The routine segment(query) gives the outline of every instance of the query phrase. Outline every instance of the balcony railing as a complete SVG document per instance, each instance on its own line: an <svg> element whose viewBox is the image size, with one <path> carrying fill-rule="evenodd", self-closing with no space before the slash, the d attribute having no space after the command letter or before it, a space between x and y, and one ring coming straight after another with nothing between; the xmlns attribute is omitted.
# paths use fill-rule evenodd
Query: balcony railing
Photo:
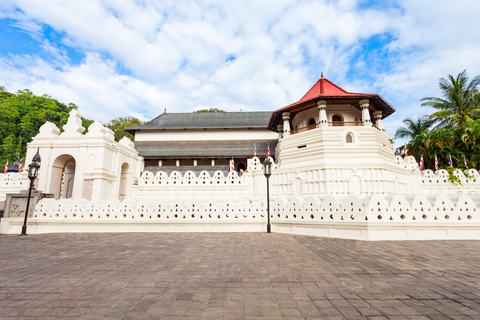
<svg viewBox="0 0 480 320"><path fill-rule="evenodd" d="M354 121L348 122L340 121L336 121L334 122L328 122L328 126L363 126L363 122L361 121Z"/></svg>
<svg viewBox="0 0 480 320"><path fill-rule="evenodd" d="M305 131L311 130L317 128L318 125L316 124L312 124L314 125L309 125L309 126L296 129L291 130L290 133L291 134L293 134Z"/></svg>

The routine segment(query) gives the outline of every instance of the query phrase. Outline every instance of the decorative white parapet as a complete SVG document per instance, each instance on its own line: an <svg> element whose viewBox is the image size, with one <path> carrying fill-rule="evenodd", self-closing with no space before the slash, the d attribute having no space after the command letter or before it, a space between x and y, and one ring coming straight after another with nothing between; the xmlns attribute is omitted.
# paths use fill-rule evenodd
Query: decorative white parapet
<svg viewBox="0 0 480 320"><path fill-rule="evenodd" d="M480 240L480 195L398 195L372 195L362 198L350 195L343 199L330 195L321 200L316 196L298 197L277 197L271 201L270 209L273 232L363 240L421 240L444 239L473 239ZM43 199L38 203L33 218L29 219L28 233L71 232L265 232L267 219L264 199L251 200L225 197L212 199L188 198L167 199L163 198L136 200L131 199L119 200L96 201L61 199ZM0 232L11 234L19 233L23 222L22 218L5 218L0 221Z"/></svg>
<svg viewBox="0 0 480 320"><path fill-rule="evenodd" d="M29 182L26 171L24 174L20 173L14 173L0 174L0 201L6 200L6 193L17 193L24 189L28 189Z"/></svg>
<svg viewBox="0 0 480 320"><path fill-rule="evenodd" d="M453 175L457 177L460 181L461 185L459 183L449 180L449 174L447 170L443 169L435 171L428 169L422 171L421 181L422 187L422 192L426 194L480 194L480 175L476 169L471 169L467 170L469 178L460 170L453 171Z"/></svg>
<svg viewBox="0 0 480 320"><path fill-rule="evenodd" d="M210 197L214 194L220 197L233 197L247 194L248 188L246 183L245 174L240 177L235 171L229 171L226 175L221 171L217 171L211 176L209 172L205 171L198 173L198 177L193 171L188 171L183 174L177 171L170 172L170 175L163 171L159 171L154 174L151 172L146 171L142 173L137 185L133 186L132 197L137 199L163 197L168 198L182 197L186 198L197 197L205 198Z"/></svg>

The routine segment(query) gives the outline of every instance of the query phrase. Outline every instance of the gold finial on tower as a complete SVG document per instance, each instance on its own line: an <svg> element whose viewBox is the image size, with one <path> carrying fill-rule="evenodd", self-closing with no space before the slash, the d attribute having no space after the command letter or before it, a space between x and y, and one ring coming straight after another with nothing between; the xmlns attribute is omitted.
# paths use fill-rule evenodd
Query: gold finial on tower
<svg viewBox="0 0 480 320"><path fill-rule="evenodd" d="M166 114L166 108L164 108L164 114Z"/></svg>
<svg viewBox="0 0 480 320"><path fill-rule="evenodd" d="M323 75L323 70L321 73L321 78L325 77Z"/></svg>

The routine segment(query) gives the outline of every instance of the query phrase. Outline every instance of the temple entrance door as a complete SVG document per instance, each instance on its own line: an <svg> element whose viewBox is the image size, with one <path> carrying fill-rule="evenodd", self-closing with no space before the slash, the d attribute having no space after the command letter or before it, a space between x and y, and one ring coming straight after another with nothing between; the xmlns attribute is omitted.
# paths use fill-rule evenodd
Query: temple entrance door
<svg viewBox="0 0 480 320"><path fill-rule="evenodd" d="M60 155L54 162L52 168L52 172L51 176L49 192L54 194L55 199L64 198L71 198L73 195L74 184L74 180L76 165L75 159L70 155Z"/></svg>

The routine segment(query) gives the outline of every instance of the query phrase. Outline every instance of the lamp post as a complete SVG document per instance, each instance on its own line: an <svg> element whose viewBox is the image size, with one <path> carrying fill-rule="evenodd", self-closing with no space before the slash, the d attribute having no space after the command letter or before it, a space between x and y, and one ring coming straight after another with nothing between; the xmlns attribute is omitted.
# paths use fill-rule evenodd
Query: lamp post
<svg viewBox="0 0 480 320"><path fill-rule="evenodd" d="M269 198L269 179L271 175L271 166L272 164L268 157L266 158L263 166L264 174L267 180L267 233L271 233L270 215Z"/></svg>
<svg viewBox="0 0 480 320"><path fill-rule="evenodd" d="M22 231L21 235L26 235L28 214L30 202L31 194L34 182L38 175L38 171L40 167L41 158L40 157L39 151L37 148L37 151L33 158L32 162L29 166L28 173L28 177L30 180L30 184L28 196L27 201L27 205L25 213L24 223L22 227Z"/></svg>

